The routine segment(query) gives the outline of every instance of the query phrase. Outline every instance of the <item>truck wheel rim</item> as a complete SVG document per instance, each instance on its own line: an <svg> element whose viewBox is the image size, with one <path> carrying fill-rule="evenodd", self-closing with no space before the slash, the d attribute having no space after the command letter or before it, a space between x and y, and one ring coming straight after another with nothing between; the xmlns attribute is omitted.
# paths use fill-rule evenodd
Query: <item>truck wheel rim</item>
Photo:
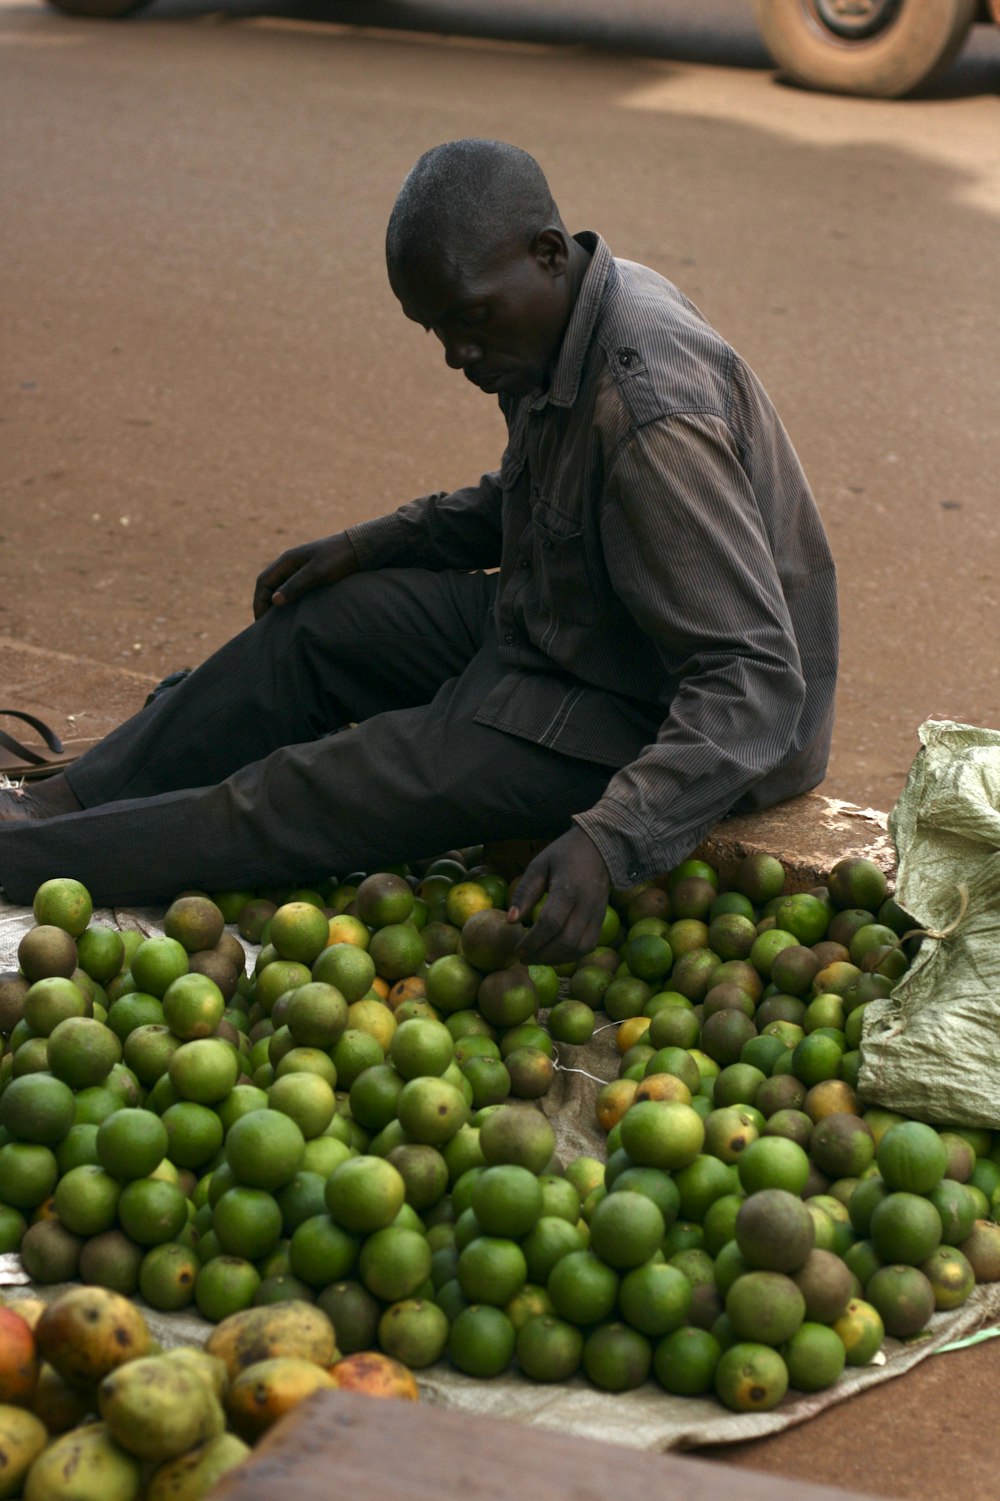
<svg viewBox="0 0 1000 1501"><path fill-rule="evenodd" d="M816 19L825 30L837 37L849 41L869 39L888 28L892 23L903 0L810 0Z"/></svg>

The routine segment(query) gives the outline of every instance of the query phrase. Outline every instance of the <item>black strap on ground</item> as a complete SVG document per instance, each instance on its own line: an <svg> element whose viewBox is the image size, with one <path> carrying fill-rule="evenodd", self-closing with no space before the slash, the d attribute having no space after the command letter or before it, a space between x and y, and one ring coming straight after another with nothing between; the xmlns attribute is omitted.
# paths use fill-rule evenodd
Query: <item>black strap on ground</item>
<svg viewBox="0 0 1000 1501"><path fill-rule="evenodd" d="M0 716L6 716L18 719L26 723L38 733L52 752L60 754L63 750L63 745L57 734L42 720L27 712L10 709L0 709ZM0 728L0 746L32 765L41 766L46 764L47 758Z"/></svg>

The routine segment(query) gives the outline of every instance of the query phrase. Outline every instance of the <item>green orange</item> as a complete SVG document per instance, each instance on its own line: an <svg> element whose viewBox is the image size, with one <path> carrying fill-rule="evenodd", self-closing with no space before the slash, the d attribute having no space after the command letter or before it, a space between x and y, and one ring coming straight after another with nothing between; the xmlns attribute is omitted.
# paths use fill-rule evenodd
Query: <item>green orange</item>
<svg viewBox="0 0 1000 1501"><path fill-rule="evenodd" d="M93 905L89 892L81 882L70 877L46 879L36 890L33 900L33 913L36 924L57 926L75 938L80 936L86 929L92 917Z"/></svg>
<svg viewBox="0 0 1000 1501"><path fill-rule="evenodd" d="M280 905L269 921L268 938L281 958L312 966L326 946L329 939L329 920L322 911L309 902L295 901Z"/></svg>

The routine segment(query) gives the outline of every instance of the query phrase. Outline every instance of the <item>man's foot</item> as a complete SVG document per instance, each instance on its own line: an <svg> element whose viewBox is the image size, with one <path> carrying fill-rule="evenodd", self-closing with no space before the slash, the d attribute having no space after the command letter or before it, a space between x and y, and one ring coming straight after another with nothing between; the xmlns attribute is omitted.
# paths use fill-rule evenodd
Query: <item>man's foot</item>
<svg viewBox="0 0 1000 1501"><path fill-rule="evenodd" d="M0 823L23 822L50 818L81 810L82 807L62 773L39 781L32 785L8 786L0 790Z"/></svg>
<svg viewBox="0 0 1000 1501"><path fill-rule="evenodd" d="M30 802L24 797L22 789L18 787L9 786L0 789L0 824L27 821L34 816Z"/></svg>

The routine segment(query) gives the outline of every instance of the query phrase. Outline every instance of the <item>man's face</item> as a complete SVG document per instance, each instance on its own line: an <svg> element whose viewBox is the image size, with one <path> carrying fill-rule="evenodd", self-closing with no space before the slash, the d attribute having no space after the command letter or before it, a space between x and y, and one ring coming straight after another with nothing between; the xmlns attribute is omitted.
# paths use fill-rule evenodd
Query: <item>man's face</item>
<svg viewBox="0 0 1000 1501"><path fill-rule="evenodd" d="M521 396L546 384L547 374L559 348L572 307L565 236L554 230L545 230L528 249L501 251L482 261L464 255L438 256L413 267L390 271L391 283L406 316L437 336L443 345L446 363L484 392Z"/></svg>

